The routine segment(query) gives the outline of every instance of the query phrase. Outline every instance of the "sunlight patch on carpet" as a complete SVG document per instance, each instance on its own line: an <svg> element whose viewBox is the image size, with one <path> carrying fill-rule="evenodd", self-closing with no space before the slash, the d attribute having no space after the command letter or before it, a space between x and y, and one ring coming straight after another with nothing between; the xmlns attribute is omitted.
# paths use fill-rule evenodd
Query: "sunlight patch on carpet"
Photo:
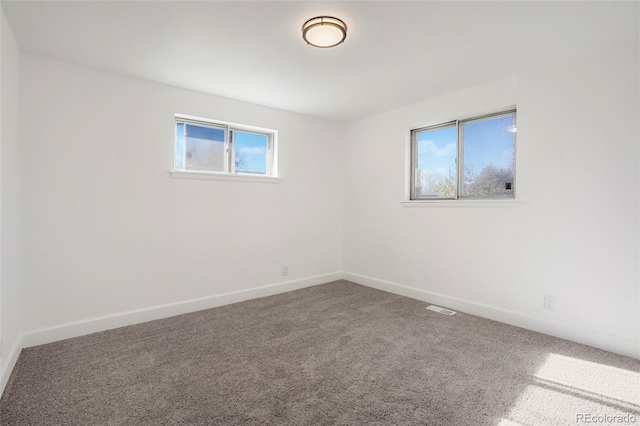
<svg viewBox="0 0 640 426"><path fill-rule="evenodd" d="M544 362L520 396L506 419L502 419L497 426L528 425L552 425L590 423L599 418L609 423L640 423L640 373L556 354L549 354Z"/></svg>

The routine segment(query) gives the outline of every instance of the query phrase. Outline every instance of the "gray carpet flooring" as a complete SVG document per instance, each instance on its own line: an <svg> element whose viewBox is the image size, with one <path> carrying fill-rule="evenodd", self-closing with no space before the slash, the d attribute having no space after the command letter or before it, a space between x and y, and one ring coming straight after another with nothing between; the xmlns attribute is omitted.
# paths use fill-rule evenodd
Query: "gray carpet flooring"
<svg viewBox="0 0 640 426"><path fill-rule="evenodd" d="M426 310L426 303L341 280L301 290L62 341L23 350L0 402L0 424L5 425L450 425L460 426L579 425L580 415L615 420L613 416L631 416L640 424L640 361L463 313L448 316Z"/></svg>

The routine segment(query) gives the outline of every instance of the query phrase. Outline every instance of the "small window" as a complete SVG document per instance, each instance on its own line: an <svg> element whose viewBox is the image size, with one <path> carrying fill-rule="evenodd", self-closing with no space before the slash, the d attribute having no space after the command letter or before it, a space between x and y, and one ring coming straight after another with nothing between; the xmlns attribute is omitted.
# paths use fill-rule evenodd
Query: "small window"
<svg viewBox="0 0 640 426"><path fill-rule="evenodd" d="M240 174L270 176L275 176L274 159L275 132L244 126L202 120L196 120L176 115L175 136L175 169L181 171L207 172L221 174Z"/></svg>
<svg viewBox="0 0 640 426"><path fill-rule="evenodd" d="M495 114L448 122L411 131L412 172L411 185L411 200L447 199L490 199L513 198L515 193L515 150L516 110Z"/></svg>

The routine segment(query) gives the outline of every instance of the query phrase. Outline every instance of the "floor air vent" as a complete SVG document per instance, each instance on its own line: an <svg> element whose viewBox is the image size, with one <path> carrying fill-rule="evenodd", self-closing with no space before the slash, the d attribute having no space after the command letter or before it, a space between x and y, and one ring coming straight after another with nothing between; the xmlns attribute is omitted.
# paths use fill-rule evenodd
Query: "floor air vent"
<svg viewBox="0 0 640 426"><path fill-rule="evenodd" d="M434 305L431 305L426 308L426 309L444 314L448 315L452 315L456 313L456 312L451 310Z"/></svg>

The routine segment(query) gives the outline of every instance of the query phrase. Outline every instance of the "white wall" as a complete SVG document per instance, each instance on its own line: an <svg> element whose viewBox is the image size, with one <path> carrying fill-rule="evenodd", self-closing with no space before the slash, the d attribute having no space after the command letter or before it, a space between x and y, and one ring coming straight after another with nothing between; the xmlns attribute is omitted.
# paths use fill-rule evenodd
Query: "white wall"
<svg viewBox="0 0 640 426"><path fill-rule="evenodd" d="M12 368L11 362L15 362L16 349L21 331L20 261L20 154L19 131L20 73L20 52L3 12L0 11L0 43L0 205L0 360L0 394L7 378L4 373Z"/></svg>
<svg viewBox="0 0 640 426"><path fill-rule="evenodd" d="M639 357L639 250L638 119L639 113L638 42L619 51L558 64L356 121L349 126L345 184L345 268L356 281L434 301L625 354ZM407 141L410 129L518 104L517 193L523 204L517 208L418 208L401 206L405 191ZM543 310L544 294L557 296L555 313Z"/></svg>
<svg viewBox="0 0 640 426"><path fill-rule="evenodd" d="M23 329L27 331L127 311L342 271L342 157L345 125L109 73L26 54L22 56L22 183ZM279 132L279 156L280 184L170 179L168 172L173 162L174 113L191 115L273 129ZM289 266L289 277L281 277L281 266Z"/></svg>
<svg viewBox="0 0 640 426"><path fill-rule="evenodd" d="M22 55L22 280L23 332L154 306L345 270L350 279L457 308L638 357L639 309L639 208L638 49L637 45L587 59L575 59L353 122L349 126L94 70L32 55ZM523 205L517 208L402 208L405 191L407 141L410 128L486 112L516 104L518 108L517 194ZM166 173L172 164L173 116L176 112L280 130L280 185L235 182L174 180ZM542 310L543 294L557 296L556 313ZM289 265L290 277L280 277L280 266Z"/></svg>

